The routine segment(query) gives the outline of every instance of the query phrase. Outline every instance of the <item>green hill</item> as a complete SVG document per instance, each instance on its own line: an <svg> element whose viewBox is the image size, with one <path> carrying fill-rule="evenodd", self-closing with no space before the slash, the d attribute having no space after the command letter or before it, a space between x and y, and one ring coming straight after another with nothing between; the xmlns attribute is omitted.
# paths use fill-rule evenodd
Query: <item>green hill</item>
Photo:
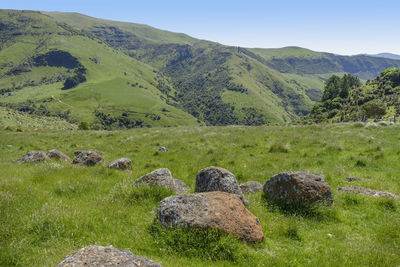
<svg viewBox="0 0 400 267"><path fill-rule="evenodd" d="M169 84L153 67L136 60L114 49L101 40L92 35L58 22L38 12L5 10L0 12L0 24L2 28L0 58L0 72L1 78L0 82L1 94L0 103L22 110L35 108L42 106L52 114L68 112L70 121L98 121L98 125L107 122L95 117L94 111L97 110L118 120L124 114L124 120L130 121L126 126L140 122L144 126L193 125L197 124L196 119L172 105L174 101L166 102L167 96L157 88L161 84ZM73 89L63 90L65 80L69 77L74 77L81 65L85 70L85 82L81 83Z"/></svg>

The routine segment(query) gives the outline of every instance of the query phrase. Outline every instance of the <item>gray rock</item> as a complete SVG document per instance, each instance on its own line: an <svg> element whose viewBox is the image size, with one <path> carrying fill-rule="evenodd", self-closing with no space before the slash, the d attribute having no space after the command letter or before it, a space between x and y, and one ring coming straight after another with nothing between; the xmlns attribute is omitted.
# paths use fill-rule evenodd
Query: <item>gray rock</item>
<svg viewBox="0 0 400 267"><path fill-rule="evenodd" d="M166 147L162 146L158 148L158 151L163 152L168 152L168 149Z"/></svg>
<svg viewBox="0 0 400 267"><path fill-rule="evenodd" d="M312 174L304 172L295 172L291 173L281 173L274 176L263 185L263 190L267 199L278 203L296 206L307 206L317 202L322 202L327 204L331 204L333 200L332 196L331 187L324 181L322 177Z"/></svg>
<svg viewBox="0 0 400 267"><path fill-rule="evenodd" d="M121 158L111 162L108 166L108 168L119 169L123 170L127 169L132 165L132 161L128 158Z"/></svg>
<svg viewBox="0 0 400 267"><path fill-rule="evenodd" d="M349 182L358 181L362 181L367 180L367 179L355 177L345 177L344 179Z"/></svg>
<svg viewBox="0 0 400 267"><path fill-rule="evenodd" d="M243 194L237 180L233 174L226 169L212 166L202 170L197 174L196 179L195 192L204 192L217 191L221 191L237 195L244 203L248 203L249 201Z"/></svg>
<svg viewBox="0 0 400 267"><path fill-rule="evenodd" d="M142 184L146 184L150 186L158 186L167 188L179 194L186 192L188 189L185 183L182 181L178 179L174 179L169 169L165 168L161 168L156 170L141 177L134 182L138 185Z"/></svg>
<svg viewBox="0 0 400 267"><path fill-rule="evenodd" d="M376 197L385 198L397 198L399 197L395 194L390 192L384 191L379 191L368 188L359 187L355 186L352 186L348 187L341 187L337 190L346 193L351 193L361 195Z"/></svg>
<svg viewBox="0 0 400 267"><path fill-rule="evenodd" d="M83 165L87 166L91 166L104 163L104 159L102 158L103 152L96 150L78 150L80 151L75 151L74 154L75 156L73 160L73 164Z"/></svg>
<svg viewBox="0 0 400 267"><path fill-rule="evenodd" d="M262 184L256 181L249 181L239 185L243 193L247 193L252 194L260 192L263 188Z"/></svg>
<svg viewBox="0 0 400 267"><path fill-rule="evenodd" d="M170 196L161 201L158 210L158 218L163 226L169 228L181 227L196 228L215 228L227 233L232 234L251 243L261 242L264 238L262 228L258 218L253 215L244 205L242 201L235 195L219 191L208 192L184 195Z"/></svg>
<svg viewBox="0 0 400 267"><path fill-rule="evenodd" d="M111 246L105 247L97 245L90 245L90 246L83 248L68 256L66 258L56 265L56 267L93 267L97 266L118 267L160 267L162 266L158 263L139 256L137 256L128 251L115 248Z"/></svg>
<svg viewBox="0 0 400 267"><path fill-rule="evenodd" d="M62 160L70 163L71 159L68 155L58 150L54 149L52 150L51 150L46 153L49 158L53 159Z"/></svg>
<svg viewBox="0 0 400 267"><path fill-rule="evenodd" d="M18 162L21 163L36 163L44 161L50 159L45 152L41 151L31 151L24 155Z"/></svg>

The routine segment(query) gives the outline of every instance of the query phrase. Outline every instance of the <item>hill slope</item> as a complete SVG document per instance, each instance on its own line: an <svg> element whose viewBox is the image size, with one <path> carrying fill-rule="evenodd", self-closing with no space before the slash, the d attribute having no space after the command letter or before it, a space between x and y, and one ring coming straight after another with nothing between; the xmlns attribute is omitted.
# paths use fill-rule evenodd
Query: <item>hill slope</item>
<svg viewBox="0 0 400 267"><path fill-rule="evenodd" d="M53 113L61 113L70 112L69 119L80 121L84 120L92 122L96 119L93 111L97 110L111 116L117 124L122 121L118 119L124 113L125 127L145 125L161 126L172 125L193 125L198 123L193 117L182 111L166 103L167 96L158 89L159 85L169 83L150 66L115 50L101 40L92 35L55 21L49 17L38 12L5 10L0 12L0 24L2 28L0 58L0 82L1 94L0 103L9 104L20 109L37 107L41 105ZM67 90L62 90L66 79L75 75L80 68L84 69L86 82L81 83L75 88ZM108 122L97 115L98 124L112 124L112 118Z"/></svg>

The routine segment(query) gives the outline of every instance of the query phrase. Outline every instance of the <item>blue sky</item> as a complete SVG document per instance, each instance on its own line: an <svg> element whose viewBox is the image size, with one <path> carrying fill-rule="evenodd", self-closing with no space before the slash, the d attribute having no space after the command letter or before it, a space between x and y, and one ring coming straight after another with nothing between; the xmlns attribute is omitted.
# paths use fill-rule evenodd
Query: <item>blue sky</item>
<svg viewBox="0 0 400 267"><path fill-rule="evenodd" d="M266 1L256 0L213 0L192 1L188 0L134 0L128 1L114 0L110 1L98 0L71 0L67 1L49 0L4 0L0 4L1 9L23 9L53 11L70 11L83 13L91 16L109 19L147 24L162 29L185 33L197 38L215 41L229 45L248 47L261 47L265 48L291 46L299 46L318 51L324 51L341 54L375 53L386 52L400 54L400 0L394 0L338 0L334 1L326 0L307 0L303 1L285 0Z"/></svg>

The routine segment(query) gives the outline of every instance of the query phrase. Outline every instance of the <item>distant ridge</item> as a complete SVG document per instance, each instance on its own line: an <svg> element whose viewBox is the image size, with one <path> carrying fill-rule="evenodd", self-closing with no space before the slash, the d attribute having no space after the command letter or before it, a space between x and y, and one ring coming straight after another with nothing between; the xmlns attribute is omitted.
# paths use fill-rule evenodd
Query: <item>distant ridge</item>
<svg viewBox="0 0 400 267"><path fill-rule="evenodd" d="M389 53L380 53L378 54L359 54L361 55L374 57L385 58L389 59L400 60L400 55Z"/></svg>

